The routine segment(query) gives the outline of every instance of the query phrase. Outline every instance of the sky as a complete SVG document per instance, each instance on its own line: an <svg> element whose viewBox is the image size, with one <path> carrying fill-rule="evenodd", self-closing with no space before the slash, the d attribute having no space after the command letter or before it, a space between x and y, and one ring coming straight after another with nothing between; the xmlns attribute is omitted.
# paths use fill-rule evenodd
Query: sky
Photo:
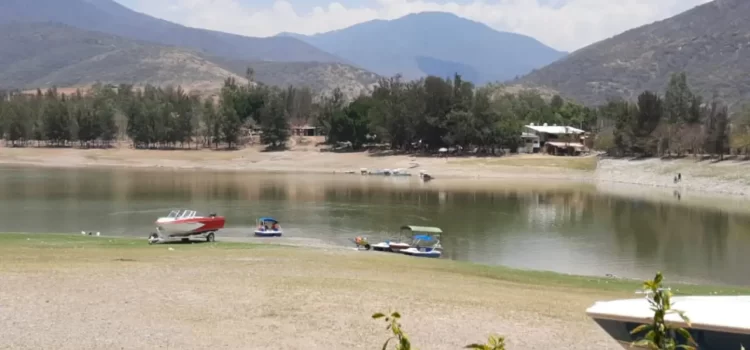
<svg viewBox="0 0 750 350"><path fill-rule="evenodd" d="M451 12L459 16L481 22L497 30L528 35L558 50L572 51L636 27L673 16L711 0L458 0L452 1L436 0L195 0L115 0L130 8L160 18L188 26L223 31L242 35L263 37L285 32L312 34L344 28L359 23L377 19L394 19L412 13L427 11Z"/></svg>

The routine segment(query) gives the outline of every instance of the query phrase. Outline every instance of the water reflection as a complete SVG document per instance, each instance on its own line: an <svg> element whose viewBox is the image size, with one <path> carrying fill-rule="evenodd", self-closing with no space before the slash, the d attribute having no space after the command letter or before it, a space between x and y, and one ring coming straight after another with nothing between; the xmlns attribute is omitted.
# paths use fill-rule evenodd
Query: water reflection
<svg viewBox="0 0 750 350"><path fill-rule="evenodd" d="M250 234L257 216L272 215L280 219L289 235L307 237L338 244L349 244L348 239L356 235L386 238L404 224L439 226L444 230L443 240L446 258L573 273L645 278L658 269L676 278L692 281L737 284L750 284L744 268L750 261L748 253L750 216L687 206L676 199L671 203L645 201L599 194L590 186L523 186L511 183L453 189L443 188L438 181L426 185L414 179L349 176L310 176L182 171L40 169L10 167L0 171L0 231L56 232L102 231L111 234L144 236L151 231L154 218L173 207L189 207L206 212L217 212L226 216L230 227L222 235L244 236Z"/></svg>

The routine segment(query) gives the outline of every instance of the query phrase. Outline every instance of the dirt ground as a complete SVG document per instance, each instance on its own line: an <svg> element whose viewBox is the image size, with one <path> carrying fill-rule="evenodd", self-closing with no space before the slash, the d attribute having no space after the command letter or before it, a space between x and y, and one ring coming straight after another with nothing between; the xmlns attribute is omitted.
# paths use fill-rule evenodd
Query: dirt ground
<svg viewBox="0 0 750 350"><path fill-rule="evenodd" d="M221 244L177 244L149 246L141 240L128 246L102 247L81 243L69 244L42 236L30 236L28 243L5 243L0 248L0 349L147 349L164 348L187 349L378 349L389 335L382 320L371 320L372 313L398 310L403 316L403 327L418 349L459 349L470 343L484 341L490 333L507 336L508 349L621 349L585 315L585 309L598 300L633 296L629 293L571 286L513 272L506 276L461 263L341 249L317 249L270 246L222 248Z"/></svg>
<svg viewBox="0 0 750 350"><path fill-rule="evenodd" d="M534 155L483 160L484 158L419 157L400 155L383 155L363 152L341 153L321 152L321 146L316 146L314 141L307 139L298 139L287 152L264 152L262 147L256 146L234 151L214 150L136 150L126 147L111 149L87 149L16 148L0 147L0 164L10 164L61 167L127 167L201 169L276 172L315 173L332 173L359 172L361 168L374 169L388 169L401 168L408 169L416 176L421 169L441 178L524 178L528 177L565 179L590 177L590 172L595 166L595 159L570 157L565 158ZM529 168L535 169L530 173Z"/></svg>

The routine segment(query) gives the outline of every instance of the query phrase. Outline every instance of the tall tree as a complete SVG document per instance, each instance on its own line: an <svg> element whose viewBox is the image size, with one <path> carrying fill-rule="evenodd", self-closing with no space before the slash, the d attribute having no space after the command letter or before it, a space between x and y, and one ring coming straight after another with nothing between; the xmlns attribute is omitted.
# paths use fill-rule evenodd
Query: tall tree
<svg viewBox="0 0 750 350"><path fill-rule="evenodd" d="M729 124L728 111L727 107L720 105L717 101L711 102L711 105L705 123L705 143L704 148L709 154L718 155L722 160L729 144L728 131Z"/></svg>
<svg viewBox="0 0 750 350"><path fill-rule="evenodd" d="M241 121L235 109L228 105L222 105L221 112L221 130L222 140L226 143L228 148L232 148L236 147L239 140Z"/></svg>
<svg viewBox="0 0 750 350"><path fill-rule="evenodd" d="M316 125L321 129L326 136L326 140L331 143L340 141L334 126L336 122L335 120L344 109L346 101L342 91L338 87L332 91L331 96L324 96L321 103L321 108L319 109L316 121Z"/></svg>
<svg viewBox="0 0 750 350"><path fill-rule="evenodd" d="M731 135L730 139L732 148L741 149L746 156L748 155L748 149L750 149L750 104L746 104L742 106L740 113L739 111L731 126Z"/></svg>
<svg viewBox="0 0 750 350"><path fill-rule="evenodd" d="M285 108L286 102L284 93L276 92L270 95L270 101L267 102L261 114L261 142L269 147L269 149L279 149L284 147L290 136L290 127L288 117L288 113Z"/></svg>
<svg viewBox="0 0 750 350"><path fill-rule="evenodd" d="M368 141L369 129L369 122L368 117L370 110L374 105L374 101L371 97L365 96L360 96L342 110L334 112L331 121L331 125L330 142L351 142L354 149L358 149Z"/></svg>
<svg viewBox="0 0 750 350"><path fill-rule="evenodd" d="M632 125L632 133L630 136L634 139L630 141L634 152L649 155L653 155L657 152L658 140L653 133L661 122L663 110L661 98L656 94L649 91L644 91L638 98L638 111Z"/></svg>
<svg viewBox="0 0 750 350"><path fill-rule="evenodd" d="M664 115L667 123L666 130L666 136L664 141L671 152L673 142L676 144L678 140L680 127L685 121L693 119L691 112L691 106L695 98L688 85L686 74L682 72L672 74L664 98Z"/></svg>

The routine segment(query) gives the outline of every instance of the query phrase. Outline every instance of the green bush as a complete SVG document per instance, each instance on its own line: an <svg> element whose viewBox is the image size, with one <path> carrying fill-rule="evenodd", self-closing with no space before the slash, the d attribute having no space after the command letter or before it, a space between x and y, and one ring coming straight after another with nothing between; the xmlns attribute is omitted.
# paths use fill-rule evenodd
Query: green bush
<svg viewBox="0 0 750 350"><path fill-rule="evenodd" d="M671 304L671 299L672 293L668 288L664 288L662 284L663 280L662 272L658 272L653 280L645 281L643 287L646 293L654 315L652 323L642 325L634 329L630 334L637 334L645 331L646 334L643 339L637 341L632 344L634 346L646 347L654 350L672 350L679 349L694 350L696 344L689 332L685 328L669 326L665 321L665 317L669 314L678 314L690 327L690 321L683 311L672 309ZM677 345L677 341L676 336L679 334L692 345Z"/></svg>

